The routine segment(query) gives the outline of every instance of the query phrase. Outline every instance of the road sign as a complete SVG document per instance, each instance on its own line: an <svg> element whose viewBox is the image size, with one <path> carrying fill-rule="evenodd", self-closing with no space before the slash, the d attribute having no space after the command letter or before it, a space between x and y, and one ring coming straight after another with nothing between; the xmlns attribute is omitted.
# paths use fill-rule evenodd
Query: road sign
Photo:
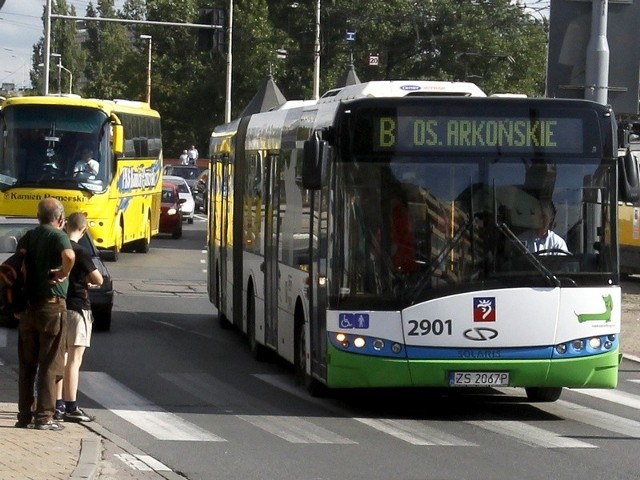
<svg viewBox="0 0 640 480"><path fill-rule="evenodd" d="M369 56L369 65L372 66L378 66L379 64L379 54L377 53L370 53Z"/></svg>

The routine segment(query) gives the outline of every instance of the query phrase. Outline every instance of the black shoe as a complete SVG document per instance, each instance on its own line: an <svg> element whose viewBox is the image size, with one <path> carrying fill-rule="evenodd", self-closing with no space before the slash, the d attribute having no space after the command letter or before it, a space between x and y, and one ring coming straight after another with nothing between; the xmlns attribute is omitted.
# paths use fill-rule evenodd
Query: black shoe
<svg viewBox="0 0 640 480"><path fill-rule="evenodd" d="M15 425L15 428L21 428L23 429L30 428L30 422L21 421L17 421Z"/></svg>
<svg viewBox="0 0 640 480"><path fill-rule="evenodd" d="M76 408L73 412L65 412L64 417L64 421L77 422L89 422L94 421L95 417L89 415L79 408Z"/></svg>
<svg viewBox="0 0 640 480"><path fill-rule="evenodd" d="M64 426L60 424L53 421L49 421L51 422L43 423L39 423L35 424L34 428L40 430L44 430L59 431L64 429Z"/></svg>
<svg viewBox="0 0 640 480"><path fill-rule="evenodd" d="M56 408L54 415L54 420L57 421L64 421L64 417L65 411L63 410L57 410Z"/></svg>

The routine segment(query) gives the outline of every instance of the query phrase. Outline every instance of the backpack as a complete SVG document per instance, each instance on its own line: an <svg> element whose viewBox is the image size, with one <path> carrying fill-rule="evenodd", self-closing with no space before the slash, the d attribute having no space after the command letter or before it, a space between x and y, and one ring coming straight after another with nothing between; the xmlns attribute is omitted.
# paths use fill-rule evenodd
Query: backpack
<svg viewBox="0 0 640 480"><path fill-rule="evenodd" d="M27 302L25 272L26 251L21 249L3 262L0 266L0 315L11 318L17 313L25 311L27 307Z"/></svg>

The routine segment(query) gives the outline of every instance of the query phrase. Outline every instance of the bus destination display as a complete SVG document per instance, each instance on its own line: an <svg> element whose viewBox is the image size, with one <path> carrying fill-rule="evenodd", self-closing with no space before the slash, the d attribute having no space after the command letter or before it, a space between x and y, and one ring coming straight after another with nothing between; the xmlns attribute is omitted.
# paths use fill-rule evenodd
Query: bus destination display
<svg viewBox="0 0 640 480"><path fill-rule="evenodd" d="M523 152L530 153L534 151L549 153L576 154L582 153L584 148L583 119L575 118L504 118L472 116L468 118L437 116L381 116L374 120L373 144L374 150L397 150L401 151L424 150L465 152L500 151L511 153Z"/></svg>

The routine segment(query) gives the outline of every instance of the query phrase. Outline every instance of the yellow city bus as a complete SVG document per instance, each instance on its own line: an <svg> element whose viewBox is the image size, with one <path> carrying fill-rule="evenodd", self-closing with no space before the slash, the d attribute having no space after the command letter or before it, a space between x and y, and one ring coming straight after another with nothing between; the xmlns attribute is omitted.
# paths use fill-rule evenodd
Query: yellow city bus
<svg viewBox="0 0 640 480"><path fill-rule="evenodd" d="M63 203L67 214L80 210L88 215L91 234L98 248L116 261L120 251L126 249L144 253L148 251L152 235L158 234L162 179L162 149L160 115L145 103L123 100L86 99L75 96L36 96L6 99L0 111L0 216L35 216L38 202L45 197L55 197ZM92 162L98 172L85 168L81 162L83 153L98 162Z"/></svg>

